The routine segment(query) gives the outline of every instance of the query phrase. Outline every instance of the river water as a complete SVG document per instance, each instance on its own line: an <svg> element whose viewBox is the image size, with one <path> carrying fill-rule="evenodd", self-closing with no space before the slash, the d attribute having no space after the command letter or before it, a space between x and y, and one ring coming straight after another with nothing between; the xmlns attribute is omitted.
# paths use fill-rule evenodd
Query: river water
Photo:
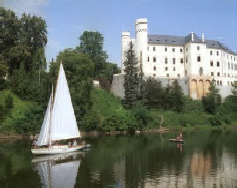
<svg viewBox="0 0 237 188"><path fill-rule="evenodd" d="M107 136L95 138L88 138L87 140L92 146L89 151L64 155L33 157L30 151L30 141L26 140L0 140L0 187L34 188L35 187L64 187L68 188L72 187L91 188L103 187L129 188L146 187L144 188L163 187L237 187L237 131L195 131L183 133L186 140L186 144L178 144L169 142L168 138L175 138L178 134L177 132L165 133L142 134L130 136L126 135Z"/></svg>

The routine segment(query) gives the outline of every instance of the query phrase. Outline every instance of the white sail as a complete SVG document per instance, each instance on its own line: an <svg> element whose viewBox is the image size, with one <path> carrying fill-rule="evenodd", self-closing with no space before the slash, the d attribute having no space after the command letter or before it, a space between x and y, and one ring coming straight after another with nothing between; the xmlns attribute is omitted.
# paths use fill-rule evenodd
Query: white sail
<svg viewBox="0 0 237 188"><path fill-rule="evenodd" d="M38 146L47 145L49 144L49 137L50 121L50 111L52 104L52 95L51 93L50 98L48 104L48 105L45 116L44 115L44 120L42 125L39 137L37 143L36 143Z"/></svg>
<svg viewBox="0 0 237 188"><path fill-rule="evenodd" d="M68 86L64 70L62 64L60 64L59 74L58 77L56 90L53 108L52 115L51 133L50 134L51 140L58 140L74 138L81 137L77 125L73 107L72 104Z"/></svg>

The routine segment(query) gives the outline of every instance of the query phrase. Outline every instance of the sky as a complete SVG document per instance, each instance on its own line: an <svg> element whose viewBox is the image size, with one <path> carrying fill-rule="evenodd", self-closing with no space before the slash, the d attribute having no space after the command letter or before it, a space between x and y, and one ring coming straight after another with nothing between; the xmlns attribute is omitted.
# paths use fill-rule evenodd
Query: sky
<svg viewBox="0 0 237 188"><path fill-rule="evenodd" d="M46 49L46 56L48 63L52 58L56 59L58 53L66 48L74 48L80 44L79 37L86 31L98 31L104 36L104 49L108 55L108 61L116 63L121 67L121 31L130 31L133 38L135 37L135 21L139 18L148 18L148 34L152 34L185 36L193 32L200 36L205 33L205 39L216 40L223 43L233 51L237 52L237 0L1 0L5 8L13 10L19 17L24 12L41 17L47 21L48 41Z"/></svg>

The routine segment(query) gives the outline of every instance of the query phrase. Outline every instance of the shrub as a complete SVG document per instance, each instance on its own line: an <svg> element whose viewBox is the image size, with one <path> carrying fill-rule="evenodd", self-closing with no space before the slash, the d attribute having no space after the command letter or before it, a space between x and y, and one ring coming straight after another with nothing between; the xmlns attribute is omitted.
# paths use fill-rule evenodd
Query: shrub
<svg viewBox="0 0 237 188"><path fill-rule="evenodd" d="M216 116L211 117L209 120L209 122L210 122L212 126L217 126L222 125L222 122L220 117L216 115Z"/></svg>

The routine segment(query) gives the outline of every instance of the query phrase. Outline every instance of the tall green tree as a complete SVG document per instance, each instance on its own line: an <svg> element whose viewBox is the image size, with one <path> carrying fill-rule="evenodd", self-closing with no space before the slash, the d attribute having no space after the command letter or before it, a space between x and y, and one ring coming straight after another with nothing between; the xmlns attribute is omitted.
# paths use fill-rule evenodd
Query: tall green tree
<svg viewBox="0 0 237 188"><path fill-rule="evenodd" d="M33 59L35 55L39 49L44 49L46 45L47 41L47 37L46 22L40 17L33 16L24 13L20 19L15 14L15 13L9 10L3 9L3 49L2 58L7 66L7 70L10 76L12 76L13 71L20 68L21 63L24 63L24 66L27 71L31 71L33 67Z"/></svg>
<svg viewBox="0 0 237 188"><path fill-rule="evenodd" d="M125 96L124 100L126 109L127 108L132 108L134 105L137 100L138 102L139 83L139 78L138 76L139 72L139 68L138 63L139 63L134 51L132 42L130 42L130 46L127 52L126 53L126 59L124 63L125 67L124 71L125 73L124 82Z"/></svg>
<svg viewBox="0 0 237 188"><path fill-rule="evenodd" d="M85 31L79 38L80 42L80 46L78 47L77 48L78 51L84 54L87 54L95 64L95 76L98 76L101 71L102 69L103 71L106 62L107 56L106 52L104 50L103 52L103 47L104 39L103 35L97 31L96 32L90 31Z"/></svg>
<svg viewBox="0 0 237 188"><path fill-rule="evenodd" d="M216 114L217 109L221 106L221 95L219 94L219 90L220 89L216 88L215 83L216 82L212 81L209 88L209 92L205 95L207 96L203 96L202 99L203 106L205 110L206 111L212 114Z"/></svg>
<svg viewBox="0 0 237 188"><path fill-rule="evenodd" d="M70 92L72 99L74 109L78 124L80 122L86 113L86 112L90 110L92 106L91 93L93 89L93 78L94 64L89 58L87 55L81 53L74 49L65 49L64 51L60 52L57 58L57 62L54 64L50 66L50 73L52 76L52 80L55 82L58 74L59 65L62 61L63 64L68 83Z"/></svg>

